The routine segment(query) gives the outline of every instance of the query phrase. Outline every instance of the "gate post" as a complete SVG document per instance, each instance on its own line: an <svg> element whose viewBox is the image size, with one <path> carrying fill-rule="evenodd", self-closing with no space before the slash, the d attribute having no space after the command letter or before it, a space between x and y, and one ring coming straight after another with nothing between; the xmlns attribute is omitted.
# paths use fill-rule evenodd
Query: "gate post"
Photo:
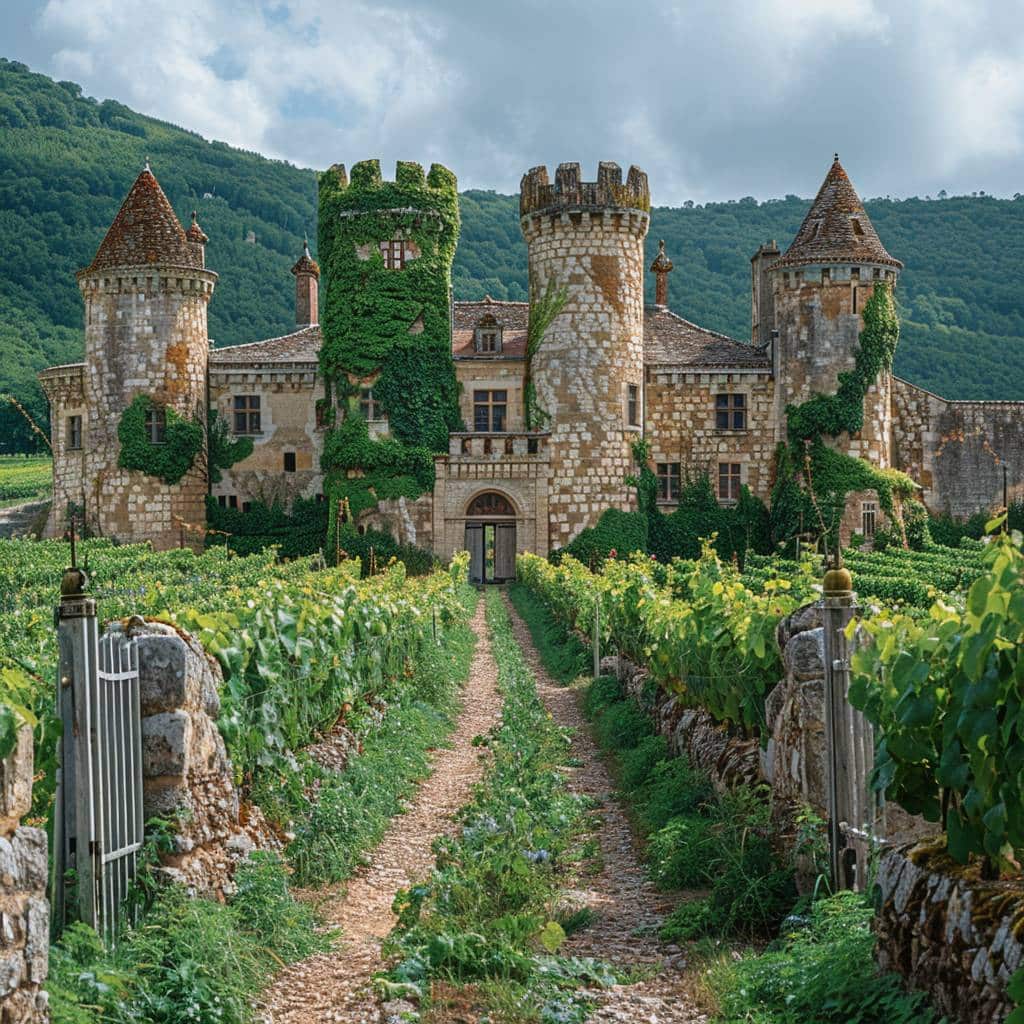
<svg viewBox="0 0 1024 1024"><path fill-rule="evenodd" d="M98 647L96 601L84 593L88 580L86 574L75 565L75 544L72 536L72 564L62 576L60 601L55 613L59 652L57 690L57 710L64 728L58 746L57 786L54 825L54 849L52 882L53 930L59 933L67 918L65 874L73 870L77 877L79 919L96 929L98 923L99 851L93 841L96 835L93 765L90 750L95 740L96 726L93 716Z"/></svg>
<svg viewBox="0 0 1024 1024"><path fill-rule="evenodd" d="M601 658L600 641L600 597L595 598L595 607L593 625L593 636L592 640L593 656L593 675L596 679L601 674L600 667Z"/></svg>
<svg viewBox="0 0 1024 1024"><path fill-rule="evenodd" d="M856 610L856 596L852 589L852 576L838 561L824 576L822 608L823 612L825 668L825 733L827 756L830 865L833 889L853 888L857 884L855 851L848 847L844 827L861 823L854 820L859 799L854 799L854 789L862 781L851 760L856 757L853 745L851 708L847 699L850 662L845 630Z"/></svg>

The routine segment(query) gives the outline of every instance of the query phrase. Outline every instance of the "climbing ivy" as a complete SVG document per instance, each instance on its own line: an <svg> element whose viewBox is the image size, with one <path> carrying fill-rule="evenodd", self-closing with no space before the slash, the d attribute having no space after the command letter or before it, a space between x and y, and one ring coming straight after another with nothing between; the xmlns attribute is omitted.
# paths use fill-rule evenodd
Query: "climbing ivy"
<svg viewBox="0 0 1024 1024"><path fill-rule="evenodd" d="M118 437L120 444L118 464L121 468L138 471L160 479L169 486L178 483L193 465L198 454L202 451L205 431L202 423L197 419L188 419L181 416L168 406L161 405L148 395L138 394L123 412L118 425ZM164 412L166 425L163 443L152 443L146 422L147 414Z"/></svg>
<svg viewBox="0 0 1024 1024"><path fill-rule="evenodd" d="M321 175L319 197L319 248L324 284L320 365L326 391L319 410L328 429L322 461L333 521L339 499L347 497L354 515L385 497L414 497L434 487L433 454L446 451L449 432L461 428L457 382L450 347L451 266L458 238L459 216L456 178L449 170L435 163L426 176L420 164L399 162L394 183L382 181L378 160L354 164L350 181L339 165ZM375 403L388 421L390 438L373 440L359 411L359 384L373 387ZM388 269L379 248L381 241L403 240L408 256L402 269Z"/></svg>
<svg viewBox="0 0 1024 1024"><path fill-rule="evenodd" d="M868 390L882 372L890 372L899 336L899 323L891 288L879 281L863 309L863 323L853 369L839 373L836 393L816 396L801 404L786 406L789 446L781 446L776 454L776 478L772 496L772 532L777 542L786 542L801 530L819 529L828 546L833 546L849 492L875 489L881 509L901 523L900 503L916 494L917 486L908 475L892 469L879 469L867 461L830 448L823 439L860 431L864 424L864 400Z"/></svg>
<svg viewBox="0 0 1024 1024"><path fill-rule="evenodd" d="M253 450L253 438L244 436L232 437L227 424L215 409L211 408L208 412L208 460L210 483L219 483L222 479L221 470L227 469L251 455Z"/></svg>
<svg viewBox="0 0 1024 1024"><path fill-rule="evenodd" d="M547 425L551 418L550 413L539 406L536 396L536 390L532 377L532 361L541 344L548 329L564 307L569 293L565 287L558 287L553 277L548 282L545 292L531 304L527 334L524 373L524 420L527 430L540 429Z"/></svg>

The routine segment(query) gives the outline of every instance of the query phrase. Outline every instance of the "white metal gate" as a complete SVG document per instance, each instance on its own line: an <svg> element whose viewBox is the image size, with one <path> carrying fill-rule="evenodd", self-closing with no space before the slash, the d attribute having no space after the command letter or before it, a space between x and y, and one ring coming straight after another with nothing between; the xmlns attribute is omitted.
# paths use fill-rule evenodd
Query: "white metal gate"
<svg viewBox="0 0 1024 1024"><path fill-rule="evenodd" d="M125 635L120 624L113 624L102 637L97 638L96 605L79 588L77 593L64 592L57 614L60 652L60 667L57 698L62 725L55 814L53 901L55 932L74 916L96 929L109 942L114 938L136 871L144 837L140 688L136 642Z"/></svg>

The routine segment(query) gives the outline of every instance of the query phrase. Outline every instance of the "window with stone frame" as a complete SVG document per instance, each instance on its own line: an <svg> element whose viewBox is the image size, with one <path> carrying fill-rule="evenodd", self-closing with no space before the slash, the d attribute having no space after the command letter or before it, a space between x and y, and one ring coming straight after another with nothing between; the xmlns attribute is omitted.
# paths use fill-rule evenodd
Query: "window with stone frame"
<svg viewBox="0 0 1024 1024"><path fill-rule="evenodd" d="M82 419L82 415L71 415L66 418L66 445L69 450L79 450L83 447Z"/></svg>
<svg viewBox="0 0 1024 1024"><path fill-rule="evenodd" d="M733 462L719 462L718 467L718 497L721 502L735 502L739 500L742 483L742 464Z"/></svg>
<svg viewBox="0 0 1024 1024"><path fill-rule="evenodd" d="M375 400L372 386L360 388L359 410L364 419L368 421L374 421L383 419L383 415L379 402Z"/></svg>
<svg viewBox="0 0 1024 1024"><path fill-rule="evenodd" d="M475 330L475 351L484 354L496 354L502 351L502 328L493 315L485 314L479 321Z"/></svg>
<svg viewBox="0 0 1024 1024"><path fill-rule="evenodd" d="M671 501L679 499L681 492L681 464L677 462L671 463L656 463L656 473L658 484L658 501Z"/></svg>
<svg viewBox="0 0 1024 1024"><path fill-rule="evenodd" d="M638 384L627 384L626 409L627 425L631 427L640 427L640 389Z"/></svg>
<svg viewBox="0 0 1024 1024"><path fill-rule="evenodd" d="M862 533L865 538L870 539L874 537L876 531L878 507L876 501L863 501L861 504L862 528Z"/></svg>
<svg viewBox="0 0 1024 1024"><path fill-rule="evenodd" d="M717 430L747 430L747 396L742 393L721 393L715 395L715 426Z"/></svg>
<svg viewBox="0 0 1024 1024"><path fill-rule="evenodd" d="M292 473L296 471L296 452L285 452L283 455L283 471Z"/></svg>
<svg viewBox="0 0 1024 1024"><path fill-rule="evenodd" d="M151 406L145 413L145 430L147 438L151 444L166 444L166 412L164 408Z"/></svg>
<svg viewBox="0 0 1024 1024"><path fill-rule="evenodd" d="M400 238L381 241L379 247L386 269L403 269L406 263L407 255L406 242Z"/></svg>
<svg viewBox="0 0 1024 1024"><path fill-rule="evenodd" d="M507 391L503 389L499 390L492 390L476 389L474 393L473 402L474 424L474 430L478 432L505 432L507 419Z"/></svg>
<svg viewBox="0 0 1024 1024"><path fill-rule="evenodd" d="M234 395L233 400L233 432L237 435L256 435L261 433L261 395Z"/></svg>

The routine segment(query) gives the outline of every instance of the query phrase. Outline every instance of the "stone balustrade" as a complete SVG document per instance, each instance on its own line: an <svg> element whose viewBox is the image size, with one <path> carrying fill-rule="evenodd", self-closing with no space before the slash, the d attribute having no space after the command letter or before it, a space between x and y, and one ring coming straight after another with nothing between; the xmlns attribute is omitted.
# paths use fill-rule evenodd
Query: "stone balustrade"
<svg viewBox="0 0 1024 1024"><path fill-rule="evenodd" d="M527 457L545 461L549 459L549 448L550 434L545 432L459 432L449 434L449 459L491 460L496 461L508 456L519 458Z"/></svg>

